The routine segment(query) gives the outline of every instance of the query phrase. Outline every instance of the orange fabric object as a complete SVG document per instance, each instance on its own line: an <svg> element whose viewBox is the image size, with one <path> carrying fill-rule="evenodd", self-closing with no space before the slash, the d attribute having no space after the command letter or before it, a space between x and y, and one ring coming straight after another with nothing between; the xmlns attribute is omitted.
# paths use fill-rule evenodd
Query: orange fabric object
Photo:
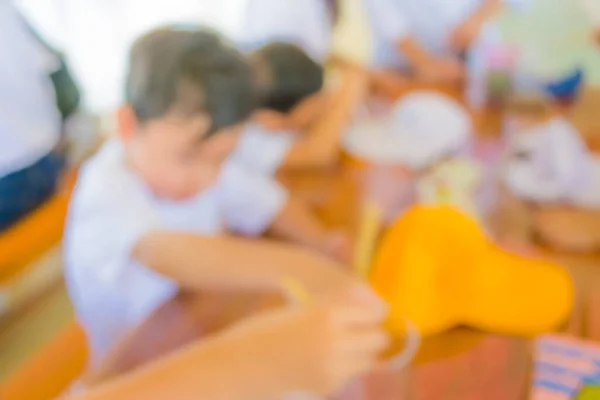
<svg viewBox="0 0 600 400"><path fill-rule="evenodd" d="M475 220L448 206L416 206L408 211L390 228L377 252L370 276L370 280L374 287L391 305L390 329L397 334L404 332L405 318L413 321L425 336L442 332L458 325L467 325L477 328L500 333L530 336L553 330L568 318L573 302L573 287L568 273L561 267L549 262L527 258L509 253L489 242Z"/></svg>
<svg viewBox="0 0 600 400"><path fill-rule="evenodd" d="M66 175L64 188L58 191L49 201L16 225L0 235L0 283L8 281L22 270L30 263L39 257L53 246L59 242L62 236L70 196L75 180L76 175L74 171Z"/></svg>
<svg viewBox="0 0 600 400"><path fill-rule="evenodd" d="M71 383L83 373L88 357L88 351L84 332L74 321L61 332L44 348L36 354L4 382L0 386L0 399L5 400L52 400L66 390Z"/></svg>

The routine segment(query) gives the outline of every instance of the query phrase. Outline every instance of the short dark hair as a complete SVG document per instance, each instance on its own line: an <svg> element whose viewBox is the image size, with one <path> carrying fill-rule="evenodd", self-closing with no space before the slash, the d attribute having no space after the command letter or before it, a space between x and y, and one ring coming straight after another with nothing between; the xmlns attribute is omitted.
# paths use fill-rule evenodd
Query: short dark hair
<svg viewBox="0 0 600 400"><path fill-rule="evenodd" d="M239 123L245 119L255 110L257 103L251 67L243 55L213 31L197 28L164 27L145 34L134 43L130 52L129 67L126 79L125 92L126 100L132 107L138 119L142 122L161 117L173 109L190 116L202 111L207 113L212 119L211 134L225 127Z"/></svg>
<svg viewBox="0 0 600 400"><path fill-rule="evenodd" d="M323 67L306 54L299 46L290 43L272 42L254 51L250 56L256 68L265 70L263 82L258 85L260 107L286 113L290 111L304 99L320 91L323 87L324 71Z"/></svg>

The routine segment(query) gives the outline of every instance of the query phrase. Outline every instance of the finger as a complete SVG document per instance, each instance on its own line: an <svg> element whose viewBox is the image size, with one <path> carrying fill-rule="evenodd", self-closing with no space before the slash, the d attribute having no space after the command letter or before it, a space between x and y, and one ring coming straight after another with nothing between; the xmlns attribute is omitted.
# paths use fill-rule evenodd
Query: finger
<svg viewBox="0 0 600 400"><path fill-rule="evenodd" d="M374 330L364 330L361 332L355 333L340 340L338 344L343 352L357 358L362 357L375 357L383 352L390 347L392 342L391 337L386 331L382 329Z"/></svg>
<svg viewBox="0 0 600 400"><path fill-rule="evenodd" d="M375 326L383 324L387 316L387 309L378 307L370 307L351 305L349 304L345 306L335 309L335 318L342 327L349 328L371 328Z"/></svg>
<svg viewBox="0 0 600 400"><path fill-rule="evenodd" d="M378 366L379 361L377 357L352 357L341 360L336 369L340 378L341 384L343 385L349 381L373 370Z"/></svg>
<svg viewBox="0 0 600 400"><path fill-rule="evenodd" d="M365 284L356 284L349 288L348 289L345 295L346 296L346 300L345 304L349 304L347 303L368 307L380 309L383 311L387 312L388 306L386 302L370 287Z"/></svg>

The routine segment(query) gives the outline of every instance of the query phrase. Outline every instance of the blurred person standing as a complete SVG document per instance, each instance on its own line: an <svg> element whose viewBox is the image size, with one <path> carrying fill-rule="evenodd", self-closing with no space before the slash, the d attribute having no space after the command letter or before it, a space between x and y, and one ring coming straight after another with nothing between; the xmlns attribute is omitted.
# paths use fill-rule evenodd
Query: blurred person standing
<svg viewBox="0 0 600 400"><path fill-rule="evenodd" d="M459 82L464 78L465 70L462 58L486 22L503 5L503 0L363 0L366 12L373 34L373 53L371 57L371 66L375 69L392 69L400 72L407 72L420 80L438 83L452 83Z"/></svg>
<svg viewBox="0 0 600 400"><path fill-rule="evenodd" d="M340 4L339 0L305 0L299 1L265 0L247 0L245 16L235 40L244 51L252 51L271 42L283 42L295 44L300 47L317 62L324 63L329 55L333 29L338 20Z"/></svg>
<svg viewBox="0 0 600 400"><path fill-rule="evenodd" d="M49 198L56 189L64 162L64 158L57 149L61 138L61 116L57 106L55 93L50 75L59 67L59 59L37 39L11 1L3 0L0 4L0 45L3 55L0 65L0 231L4 230L32 211Z"/></svg>

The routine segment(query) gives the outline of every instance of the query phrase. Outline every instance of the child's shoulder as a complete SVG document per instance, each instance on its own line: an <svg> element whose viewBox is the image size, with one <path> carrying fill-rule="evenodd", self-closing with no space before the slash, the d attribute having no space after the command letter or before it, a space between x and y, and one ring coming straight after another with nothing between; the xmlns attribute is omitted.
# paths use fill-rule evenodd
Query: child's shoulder
<svg viewBox="0 0 600 400"><path fill-rule="evenodd" d="M90 159L85 162L79 173L74 194L74 201L95 202L107 201L111 197L121 197L130 196L130 192L135 190L139 185L133 173L129 170L125 161L124 149L121 143L117 140L108 140Z"/></svg>

